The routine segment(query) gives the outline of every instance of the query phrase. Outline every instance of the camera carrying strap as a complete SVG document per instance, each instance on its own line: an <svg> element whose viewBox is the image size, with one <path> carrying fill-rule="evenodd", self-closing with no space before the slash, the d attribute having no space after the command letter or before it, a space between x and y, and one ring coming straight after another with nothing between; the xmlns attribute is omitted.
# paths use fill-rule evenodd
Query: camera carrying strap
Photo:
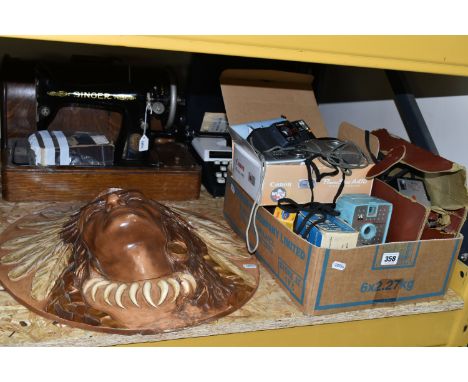
<svg viewBox="0 0 468 382"><path fill-rule="evenodd" d="M322 203L316 202L300 204L289 198L283 198L278 201L278 207L289 213L295 213L296 215L293 226L294 227L293 231L305 238L307 238L312 227L325 221L327 215L338 216L339 212L335 210L335 203ZM296 228L296 221L299 213L305 212L306 214L300 225ZM320 218L307 226L307 224L312 216L317 214L320 215ZM306 227L304 232L301 231Z"/></svg>
<svg viewBox="0 0 468 382"><path fill-rule="evenodd" d="M345 183L345 171L333 165L334 170L330 172L324 172L320 173L318 166L312 161L321 155L312 155L304 161L306 166L309 185L311 192L311 199L309 203L300 204L289 198L282 198L278 200L278 207L284 211L290 213L296 213L296 217L293 226L293 230L296 234L300 234L303 238L307 238L313 226L315 226L325 221L327 215L338 216L339 212L335 210L337 200L343 190ZM342 175L342 179L332 203L322 203L314 201L314 194L313 190L314 186L314 182L312 176L312 169L314 172L316 181L319 182L326 177L332 177L338 175L341 170ZM300 212L306 212L307 214L302 221L300 225L296 228L296 221L297 217ZM307 226L310 219L314 214L320 214L322 217Z"/></svg>

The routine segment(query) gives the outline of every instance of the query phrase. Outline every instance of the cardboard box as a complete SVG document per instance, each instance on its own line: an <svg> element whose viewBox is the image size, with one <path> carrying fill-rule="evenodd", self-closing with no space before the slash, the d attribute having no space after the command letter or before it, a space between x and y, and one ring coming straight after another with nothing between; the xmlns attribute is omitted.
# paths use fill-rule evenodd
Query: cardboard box
<svg viewBox="0 0 468 382"><path fill-rule="evenodd" d="M229 132L233 140L233 160L232 165L233 177L252 199L258 200L259 205L275 205L279 199L286 197L294 200L299 203L307 203L312 199L308 179L306 166L301 159L295 163L266 163L264 173L262 175L262 164L255 150L245 139L250 131L249 127L255 122L260 126L266 127L285 117L291 121L304 120L316 137L328 136L319 111L311 85L313 80L311 75L260 70L225 70L221 77L221 87L229 125ZM354 193L370 194L373 181L365 178L370 166L365 168L353 170L351 175L346 176L343 194ZM314 201L331 204L342 179L342 173L335 176L323 178L321 182L314 182ZM345 140L353 135L352 126L344 123L339 130ZM326 166L316 158L314 162L323 174L334 170ZM372 140L371 144L374 149L376 143Z"/></svg>
<svg viewBox="0 0 468 382"><path fill-rule="evenodd" d="M309 243L291 231L271 214L265 207L259 207L255 222L259 236L259 245L256 254L263 263L302 311L308 314L326 314L385 305L439 298L446 292L450 275L462 241L462 235L447 239L400 242L363 246L345 250L321 248ZM228 70L221 77L223 97L233 139L233 175L228 177L225 196L224 215L231 227L244 239L247 225L257 188L247 185L258 179L258 166L255 162L256 153L244 139L243 125L255 121L274 119L283 116L292 121L302 119L306 122L317 137L327 136L311 87L312 77L307 75L267 71ZM310 191L303 188L304 195L287 193L285 183L297 184L301 179L307 179L305 165L291 164L267 166L262 197L259 204L264 205L274 204L274 198L287 196L301 203L310 201ZM328 202L336 194L326 187L333 185L337 188L341 179L337 177L324 179L314 186L315 201ZM343 122L338 138L352 141L366 152L365 138L361 129ZM379 141L372 133L369 137L370 149L375 156L379 150ZM346 189L342 193L370 193L372 182L361 182L368 190ZM250 242L254 244L254 234L250 232ZM364 169L363 179L369 169Z"/></svg>
<svg viewBox="0 0 468 382"><path fill-rule="evenodd" d="M291 231L279 221L264 207L259 207L256 222L259 235L258 257L301 310L308 314L319 315L400 303L434 299L445 294L450 276L460 248L462 237L447 239L392 243L364 246L346 250L320 248L312 245ZM253 201L248 194L228 175L224 206L224 216L232 228L244 239L247 222Z"/></svg>

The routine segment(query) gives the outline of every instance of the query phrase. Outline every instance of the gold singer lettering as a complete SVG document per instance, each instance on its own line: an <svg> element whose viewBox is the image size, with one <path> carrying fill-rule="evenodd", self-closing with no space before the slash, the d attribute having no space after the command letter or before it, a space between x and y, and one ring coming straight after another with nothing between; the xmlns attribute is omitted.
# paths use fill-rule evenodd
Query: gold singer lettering
<svg viewBox="0 0 468 382"><path fill-rule="evenodd" d="M78 92L80 91L68 92L64 91L50 91L46 93L50 96L63 97L69 96L67 97L84 98L93 99L108 100L131 101L136 100L136 96L131 94L116 94L96 92Z"/></svg>

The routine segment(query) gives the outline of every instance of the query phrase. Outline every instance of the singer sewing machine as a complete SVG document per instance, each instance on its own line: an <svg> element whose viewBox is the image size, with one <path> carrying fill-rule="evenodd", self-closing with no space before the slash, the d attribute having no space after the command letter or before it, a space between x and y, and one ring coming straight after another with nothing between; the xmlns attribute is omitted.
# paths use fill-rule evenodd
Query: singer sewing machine
<svg viewBox="0 0 468 382"><path fill-rule="evenodd" d="M127 66L80 61L62 65L56 65L28 62L5 58L2 67L2 190L4 199L11 201L53 200L58 201L88 199L90 195L108 187L137 188L153 199L182 200L199 198L201 170L182 141L184 124L184 99L181 95L174 76L170 71L151 68L135 68ZM112 165L99 166L67 165L38 166L16 160L18 153L32 133L58 130L70 135L79 131L88 131L104 135L114 147Z"/></svg>

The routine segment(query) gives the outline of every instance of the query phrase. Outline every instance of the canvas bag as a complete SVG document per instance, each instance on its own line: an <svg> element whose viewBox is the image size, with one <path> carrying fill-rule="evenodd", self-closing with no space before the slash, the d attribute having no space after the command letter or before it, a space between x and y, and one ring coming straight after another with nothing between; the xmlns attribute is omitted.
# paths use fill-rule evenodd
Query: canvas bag
<svg viewBox="0 0 468 382"><path fill-rule="evenodd" d="M381 157L367 174L367 178L375 178L372 194L390 202L395 206L387 238L388 242L415 240L425 240L457 237L467 217L468 209L468 191L466 185L466 171L464 167L432 153L391 134L386 129L380 129L371 132L371 136L378 137ZM395 189L380 179L384 176L394 176L403 169L408 169L412 177L423 181L431 203L429 207L400 193ZM402 177L409 177L408 173Z"/></svg>

